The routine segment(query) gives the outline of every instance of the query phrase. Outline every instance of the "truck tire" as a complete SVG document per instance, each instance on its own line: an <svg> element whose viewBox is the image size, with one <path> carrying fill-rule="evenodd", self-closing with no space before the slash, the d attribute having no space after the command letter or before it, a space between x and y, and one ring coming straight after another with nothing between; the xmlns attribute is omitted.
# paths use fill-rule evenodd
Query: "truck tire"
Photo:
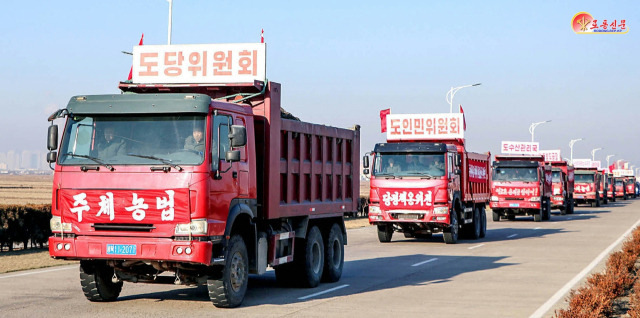
<svg viewBox="0 0 640 318"><path fill-rule="evenodd" d="M542 220L545 221L550 219L550 200L548 199L542 201L542 207L543 211L542 216Z"/></svg>
<svg viewBox="0 0 640 318"><path fill-rule="evenodd" d="M600 196L596 195L595 205L596 207L600 207L601 205L601 203Z"/></svg>
<svg viewBox="0 0 640 318"><path fill-rule="evenodd" d="M500 220L500 214L494 210L492 210L492 220L495 222L499 222Z"/></svg>
<svg viewBox="0 0 640 318"><path fill-rule="evenodd" d="M534 214L534 222L541 222L543 218L544 212L544 205L541 203L542 206L540 207L539 212L538 210L536 214Z"/></svg>
<svg viewBox="0 0 640 318"><path fill-rule="evenodd" d="M486 235L487 219L486 215L486 211L484 207L481 207L480 210L481 221L481 225L480 238L484 238Z"/></svg>
<svg viewBox="0 0 640 318"><path fill-rule="evenodd" d="M453 244L457 243L459 234L459 229L457 213L454 209L451 214L451 224L449 228L444 230L443 233L443 238L445 243L448 244Z"/></svg>
<svg viewBox="0 0 640 318"><path fill-rule="evenodd" d="M108 266L104 262L82 261L80 263L80 277L82 289L87 299L93 302L108 302L115 301L118 297L122 289L123 284L122 280L116 283L112 282L112 277L114 273L114 269Z"/></svg>
<svg viewBox="0 0 640 318"><path fill-rule="evenodd" d="M569 204L567 214L573 214L574 212L574 206L575 208L573 197L570 197L569 200Z"/></svg>
<svg viewBox="0 0 640 318"><path fill-rule="evenodd" d="M248 254L245 242L241 235L233 235L227 245L225 253L225 265L221 272L221 275L207 279L207 286L210 299L215 306L221 308L231 308L239 306L243 300L247 289L248 281Z"/></svg>
<svg viewBox="0 0 640 318"><path fill-rule="evenodd" d="M322 281L327 282L337 282L341 278L344 262L344 240L342 231L339 225L334 223L329 231L328 236L324 245L325 251L324 261L325 259Z"/></svg>
<svg viewBox="0 0 640 318"><path fill-rule="evenodd" d="M476 239L480 238L481 226L481 219L480 215L479 210L478 208L474 208L473 212L473 216L472 223L467 225L466 226L466 236L468 236L468 238L476 240Z"/></svg>
<svg viewBox="0 0 640 318"><path fill-rule="evenodd" d="M394 230L393 229L393 225L389 224L378 224L377 227L378 238L381 243L386 243L391 241L393 234Z"/></svg>
<svg viewBox="0 0 640 318"><path fill-rule="evenodd" d="M323 275L324 261L324 254L325 256L323 240L321 233L317 226L313 226L308 232L302 255L297 259L298 263L297 267L301 275L299 282L304 287L314 288L314 287L318 286Z"/></svg>

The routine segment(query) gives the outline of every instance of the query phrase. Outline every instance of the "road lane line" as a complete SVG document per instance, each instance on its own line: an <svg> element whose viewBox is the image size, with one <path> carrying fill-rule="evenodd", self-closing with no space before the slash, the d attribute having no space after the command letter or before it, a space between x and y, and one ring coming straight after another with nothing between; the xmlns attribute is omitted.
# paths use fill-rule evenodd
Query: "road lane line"
<svg viewBox="0 0 640 318"><path fill-rule="evenodd" d="M537 230L543 228L541 227L537 227L532 230Z"/></svg>
<svg viewBox="0 0 640 318"><path fill-rule="evenodd" d="M640 218L636 223L631 226L627 231L608 247L603 251L586 267L559 290L530 316L530 318L536 318L541 317L562 298L563 298L565 294L571 290L575 284L576 284L594 268L619 244L637 227L640 225Z"/></svg>
<svg viewBox="0 0 640 318"><path fill-rule="evenodd" d="M513 234L511 235L510 235L506 238L512 238L519 235L517 234Z"/></svg>
<svg viewBox="0 0 640 318"><path fill-rule="evenodd" d="M412 265L412 267L420 266L421 265L432 262L437 260L439 258L434 258L421 262L417 263Z"/></svg>
<svg viewBox="0 0 640 318"><path fill-rule="evenodd" d="M472 249L478 248L483 246L486 244L481 244L467 248L471 250Z"/></svg>
<svg viewBox="0 0 640 318"><path fill-rule="evenodd" d="M309 295L297 298L299 299L297 300L303 300L317 296L321 295L337 290L350 286L349 284L345 284L340 286L339 286L323 291Z"/></svg>
<svg viewBox="0 0 640 318"><path fill-rule="evenodd" d="M70 265L60 268L58 268L45 270L34 272L25 273L9 275L5 276L0 276L0 279L10 278L24 276L36 274L51 272L57 271L70 269L77 268L77 265Z"/></svg>

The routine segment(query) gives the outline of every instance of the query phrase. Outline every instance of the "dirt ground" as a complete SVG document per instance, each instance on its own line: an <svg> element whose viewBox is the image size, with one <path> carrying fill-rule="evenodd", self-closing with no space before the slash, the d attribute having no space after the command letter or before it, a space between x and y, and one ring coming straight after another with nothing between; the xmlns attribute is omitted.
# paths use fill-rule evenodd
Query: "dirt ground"
<svg viewBox="0 0 640 318"><path fill-rule="evenodd" d="M46 204L51 203L51 193L52 189L53 175L0 175L0 204L16 204L20 205L27 204Z"/></svg>

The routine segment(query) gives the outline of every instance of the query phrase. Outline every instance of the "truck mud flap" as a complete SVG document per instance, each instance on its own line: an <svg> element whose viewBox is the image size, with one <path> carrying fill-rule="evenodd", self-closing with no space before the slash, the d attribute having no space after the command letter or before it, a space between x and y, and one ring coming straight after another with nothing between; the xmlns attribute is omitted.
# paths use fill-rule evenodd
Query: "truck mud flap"
<svg viewBox="0 0 640 318"><path fill-rule="evenodd" d="M270 237L268 249L268 253L269 257L268 262L270 266L275 266L287 263L292 262L294 257L295 231L290 231L292 232L287 232L276 234Z"/></svg>

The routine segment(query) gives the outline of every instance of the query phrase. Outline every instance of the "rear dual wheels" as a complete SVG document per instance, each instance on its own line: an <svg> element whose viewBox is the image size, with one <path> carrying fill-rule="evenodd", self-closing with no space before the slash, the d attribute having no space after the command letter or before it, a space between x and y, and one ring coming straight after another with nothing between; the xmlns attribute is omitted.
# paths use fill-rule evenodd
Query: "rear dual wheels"
<svg viewBox="0 0 640 318"><path fill-rule="evenodd" d="M472 223L464 225L465 236L471 239L477 239L481 237L483 226L483 220L479 208L474 208L473 213Z"/></svg>
<svg viewBox="0 0 640 318"><path fill-rule="evenodd" d="M322 281L327 282L338 282L342 273L344 262L344 239L342 231L339 225L334 223L331 228L324 245L325 250L324 265Z"/></svg>

